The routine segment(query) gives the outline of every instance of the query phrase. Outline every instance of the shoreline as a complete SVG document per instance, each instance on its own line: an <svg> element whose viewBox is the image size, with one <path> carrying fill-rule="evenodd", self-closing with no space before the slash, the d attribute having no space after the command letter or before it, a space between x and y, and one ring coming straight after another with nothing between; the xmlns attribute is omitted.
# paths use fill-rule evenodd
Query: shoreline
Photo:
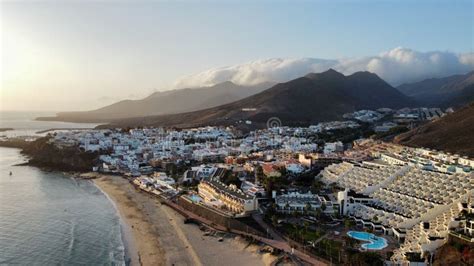
<svg viewBox="0 0 474 266"><path fill-rule="evenodd" d="M109 176L102 176L102 177L91 180L112 203L117 212L123 226L122 229L123 234L122 237L125 246L127 243L126 249L130 256L130 265L160 265L161 257L160 255L164 255L164 252L156 252L158 251L162 251L155 238L150 223L149 224L132 201L131 203L131 197L120 190L118 185L115 185L109 181L113 177ZM125 179L121 181L128 183ZM123 179L124 178L118 177L117 178Z"/></svg>
<svg viewBox="0 0 474 266"><path fill-rule="evenodd" d="M24 166L34 167L43 171L58 172L75 179L89 180L107 199L113 206L120 221L120 232L124 250L124 259L125 265L224 265L228 266L255 265L271 265L278 258L270 254L258 252L264 245L249 243L240 237L220 233L207 235L195 224L184 224L185 218L170 207L161 204L158 199L139 190L123 177L115 175L109 175L93 172L59 171L55 169L47 169L24 162Z"/></svg>
<svg viewBox="0 0 474 266"><path fill-rule="evenodd" d="M173 209L160 203L158 199L139 190L123 177L115 175L109 175L93 172L64 171L32 165L26 160L22 165L38 168L43 171L58 172L75 179L89 180L95 185L113 206L120 220L120 230L124 251L124 259L125 265L224 265L228 266L255 265L271 265L277 258L271 254L259 252L265 245L250 243L238 236L219 233L210 235L206 234L196 225L184 223L185 218Z"/></svg>
<svg viewBox="0 0 474 266"><path fill-rule="evenodd" d="M198 226L184 223L184 219L181 215L151 196L138 190L123 177L117 176L102 175L92 181L113 203L125 225L124 230L130 229L129 234L125 231L123 237L132 237L128 247L131 254L131 265L225 265L229 266L238 265L270 265L277 259L272 255L258 253L261 246L248 243L240 237L228 235L205 236ZM224 241L218 241L222 236ZM132 253L136 254L135 259Z"/></svg>
<svg viewBox="0 0 474 266"><path fill-rule="evenodd" d="M130 226L125 222L125 219L119 210L117 206L115 201L104 191L102 189L93 179L89 179L101 192L109 201L113 206L116 211L116 213L119 218L121 237L124 247L124 257L125 265L140 265L140 260L138 252L133 237Z"/></svg>

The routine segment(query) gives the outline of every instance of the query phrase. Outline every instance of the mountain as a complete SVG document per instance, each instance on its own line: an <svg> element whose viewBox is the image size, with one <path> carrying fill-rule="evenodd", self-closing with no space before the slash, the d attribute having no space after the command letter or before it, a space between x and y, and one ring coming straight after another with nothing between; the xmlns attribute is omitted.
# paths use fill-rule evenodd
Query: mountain
<svg viewBox="0 0 474 266"><path fill-rule="evenodd" d="M269 118L276 117L285 125L306 125L322 121L341 119L344 113L362 109L373 109L382 107L397 108L413 106L414 102L374 74L367 72L359 72L346 76L331 69L325 72L317 74L313 73L287 82L278 84L264 91L241 100L231 103L195 112L190 112L179 114L142 117L113 122L112 126L124 127L129 126L141 126L190 127L206 125L247 125L241 122L249 119L252 123L252 127L264 127Z"/></svg>
<svg viewBox="0 0 474 266"><path fill-rule="evenodd" d="M236 101L260 92L272 86L274 83L264 83L253 86L240 86L229 81L209 87L180 89L160 92L156 92L145 98L140 100L124 100L95 110L82 112L66 112L58 113L56 117L43 117L37 119L39 120L49 120L75 122L109 122L118 119L155 115L189 112L209 108Z"/></svg>
<svg viewBox="0 0 474 266"><path fill-rule="evenodd" d="M423 125L400 135L395 138L395 142L414 147L422 147L446 151L463 155L474 157L474 102L472 102L464 107L435 121Z"/></svg>
<svg viewBox="0 0 474 266"><path fill-rule="evenodd" d="M452 106L457 107L464 105L474 100L474 71L463 75L455 75L443 78L433 78L414 83L400 85L397 89L406 95L412 97L425 106L448 107Z"/></svg>

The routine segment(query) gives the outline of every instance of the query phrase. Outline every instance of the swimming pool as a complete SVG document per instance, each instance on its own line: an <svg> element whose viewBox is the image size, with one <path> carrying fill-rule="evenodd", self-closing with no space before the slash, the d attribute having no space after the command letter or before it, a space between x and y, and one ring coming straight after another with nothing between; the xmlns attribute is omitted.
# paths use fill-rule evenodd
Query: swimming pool
<svg viewBox="0 0 474 266"><path fill-rule="evenodd" d="M346 233L348 234L347 235L355 239L370 242L368 243L362 244L362 248L370 250L380 250L388 246L387 241L385 238L376 236L374 234L360 231L350 231Z"/></svg>
<svg viewBox="0 0 474 266"><path fill-rule="evenodd" d="M188 197L195 203L198 203L202 201L201 197L197 195L193 194Z"/></svg>

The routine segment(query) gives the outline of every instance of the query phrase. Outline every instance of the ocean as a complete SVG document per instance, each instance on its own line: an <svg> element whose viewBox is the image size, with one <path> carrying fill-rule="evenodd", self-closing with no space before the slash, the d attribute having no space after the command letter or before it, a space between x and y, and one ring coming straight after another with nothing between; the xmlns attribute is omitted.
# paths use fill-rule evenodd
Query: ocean
<svg viewBox="0 0 474 266"><path fill-rule="evenodd" d="M20 149L0 148L0 265L8 265L12 264L21 265L124 265L126 260L126 252L122 234L121 220L115 208L109 200L91 181L75 179L65 174L58 172L47 172L34 167L26 166L13 166L26 160L20 153ZM10 113L10 121L5 123L5 115L1 116L0 127L10 127L19 128L17 132L21 134L54 127L91 127L83 124L64 123L60 126L53 126L58 122L31 122L32 126L28 127L28 116L15 120Z"/></svg>
<svg viewBox="0 0 474 266"><path fill-rule="evenodd" d="M91 123L71 123L67 122L47 121L36 121L35 118L39 117L43 117L54 116L56 112L42 112L20 111L0 111L0 128L12 128L15 130L0 132L0 136L12 137L16 137L30 135L44 135L47 133L36 133L39 131L55 128L93 128L99 124Z"/></svg>

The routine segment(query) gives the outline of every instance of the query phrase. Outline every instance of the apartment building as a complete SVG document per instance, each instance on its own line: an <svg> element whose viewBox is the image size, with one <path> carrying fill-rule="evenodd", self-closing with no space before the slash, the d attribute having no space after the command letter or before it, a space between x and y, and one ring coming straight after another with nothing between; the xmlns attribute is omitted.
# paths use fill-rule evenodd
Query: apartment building
<svg viewBox="0 0 474 266"><path fill-rule="evenodd" d="M250 215L253 211L257 210L257 201L255 197L245 193L234 185L227 186L215 177L203 178L199 184L198 189L199 196L209 205L232 213L237 216L245 216Z"/></svg>

